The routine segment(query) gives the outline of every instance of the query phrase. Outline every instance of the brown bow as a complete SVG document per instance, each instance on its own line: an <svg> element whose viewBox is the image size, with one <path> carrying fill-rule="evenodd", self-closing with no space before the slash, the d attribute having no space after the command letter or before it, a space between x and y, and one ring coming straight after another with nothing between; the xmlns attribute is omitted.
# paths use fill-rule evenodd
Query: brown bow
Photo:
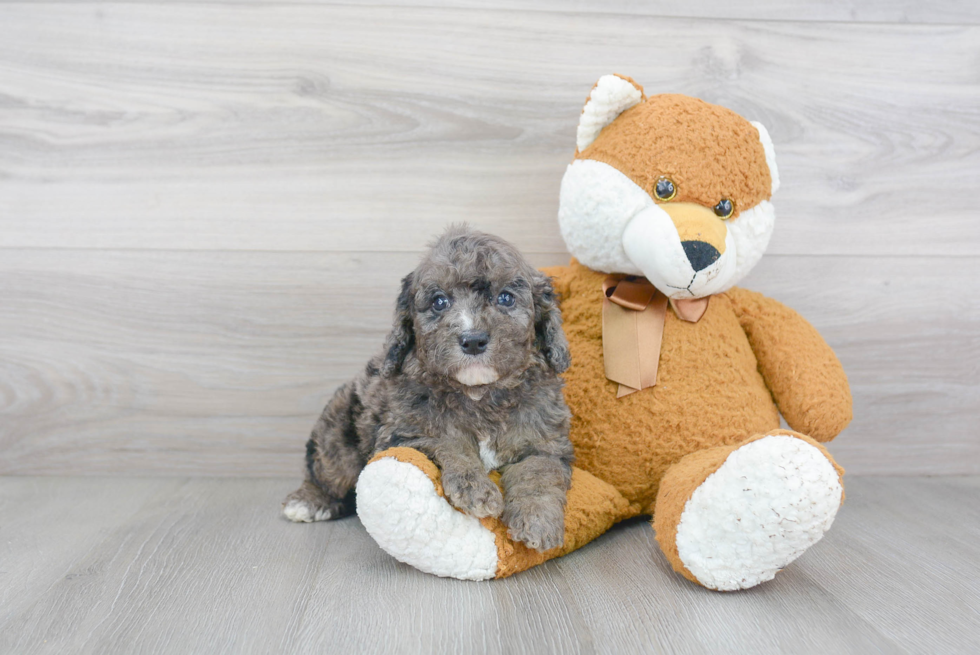
<svg viewBox="0 0 980 655"><path fill-rule="evenodd" d="M617 394L617 399L655 385L657 376L668 298L643 277L612 275L603 280L604 295L602 319L603 353L606 378L620 384ZM668 300L677 316L683 320L696 323L707 309L708 298L686 300Z"/></svg>

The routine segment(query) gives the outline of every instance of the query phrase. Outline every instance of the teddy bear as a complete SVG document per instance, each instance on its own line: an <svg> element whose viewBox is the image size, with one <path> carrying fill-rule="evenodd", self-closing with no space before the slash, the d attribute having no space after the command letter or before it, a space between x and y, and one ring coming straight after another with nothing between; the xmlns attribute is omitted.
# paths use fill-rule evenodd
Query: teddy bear
<svg viewBox="0 0 980 655"><path fill-rule="evenodd" d="M571 436L577 458L565 507L565 538L562 546L541 553L511 539L499 518L473 518L453 508L443 496L438 468L416 450L395 447L376 455L363 470L357 484L357 511L366 529L384 550L400 560L435 575L477 580L505 577L579 548L624 519L649 514L660 547L673 569L694 583L716 590L743 590L769 580L818 541L830 527L843 500L843 471L823 445L845 429L853 413L847 378L834 352L804 318L779 302L735 286L759 261L772 235L775 216L771 198L780 185L773 146L765 127L724 108L680 94L647 95L629 76L606 75L592 88L578 122L575 156L562 179L557 220L572 259L568 266L546 269L560 298L572 364L564 376L566 401L573 414ZM791 429L780 429L780 413Z"/></svg>

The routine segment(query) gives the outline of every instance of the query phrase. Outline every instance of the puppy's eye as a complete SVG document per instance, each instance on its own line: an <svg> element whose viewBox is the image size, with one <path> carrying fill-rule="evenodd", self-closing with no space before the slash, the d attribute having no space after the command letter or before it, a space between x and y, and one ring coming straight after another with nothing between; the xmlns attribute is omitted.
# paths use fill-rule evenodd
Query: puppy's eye
<svg viewBox="0 0 980 655"><path fill-rule="evenodd" d="M734 205L729 199L722 199L713 209L716 215L723 219L726 219L731 217L734 211Z"/></svg>
<svg viewBox="0 0 980 655"><path fill-rule="evenodd" d="M446 295L442 294L437 294L433 299L431 303L431 307L434 311L439 312L443 311L449 308L451 304L450 299Z"/></svg>
<svg viewBox="0 0 980 655"><path fill-rule="evenodd" d="M497 298L497 304L501 306L508 307L512 307L515 303L515 297L510 292L504 291L499 294Z"/></svg>
<svg viewBox="0 0 980 655"><path fill-rule="evenodd" d="M666 177L661 177L656 183L654 187L654 194L659 200L668 201L674 198L676 194L676 187L670 179Z"/></svg>

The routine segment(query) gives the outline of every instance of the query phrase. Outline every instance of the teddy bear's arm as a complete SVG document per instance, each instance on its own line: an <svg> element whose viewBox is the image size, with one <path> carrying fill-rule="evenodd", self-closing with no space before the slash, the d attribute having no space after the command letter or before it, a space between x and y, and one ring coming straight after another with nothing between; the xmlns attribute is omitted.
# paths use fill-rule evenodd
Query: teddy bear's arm
<svg viewBox="0 0 980 655"><path fill-rule="evenodd" d="M812 325L790 308L761 294L734 287L725 294L730 300L759 364L759 369L783 416L793 429L804 433L821 442L831 440L845 428L852 418L852 400L846 375L836 355Z"/></svg>

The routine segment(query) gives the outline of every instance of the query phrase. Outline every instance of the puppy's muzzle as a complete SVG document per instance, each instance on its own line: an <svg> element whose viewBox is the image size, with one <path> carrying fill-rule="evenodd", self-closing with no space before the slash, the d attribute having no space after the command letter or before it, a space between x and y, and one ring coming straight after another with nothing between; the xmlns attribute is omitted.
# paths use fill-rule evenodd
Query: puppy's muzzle
<svg viewBox="0 0 980 655"><path fill-rule="evenodd" d="M484 331L467 331L461 335L459 340L460 346L464 353L468 355L478 355L484 353L489 343L489 334Z"/></svg>

